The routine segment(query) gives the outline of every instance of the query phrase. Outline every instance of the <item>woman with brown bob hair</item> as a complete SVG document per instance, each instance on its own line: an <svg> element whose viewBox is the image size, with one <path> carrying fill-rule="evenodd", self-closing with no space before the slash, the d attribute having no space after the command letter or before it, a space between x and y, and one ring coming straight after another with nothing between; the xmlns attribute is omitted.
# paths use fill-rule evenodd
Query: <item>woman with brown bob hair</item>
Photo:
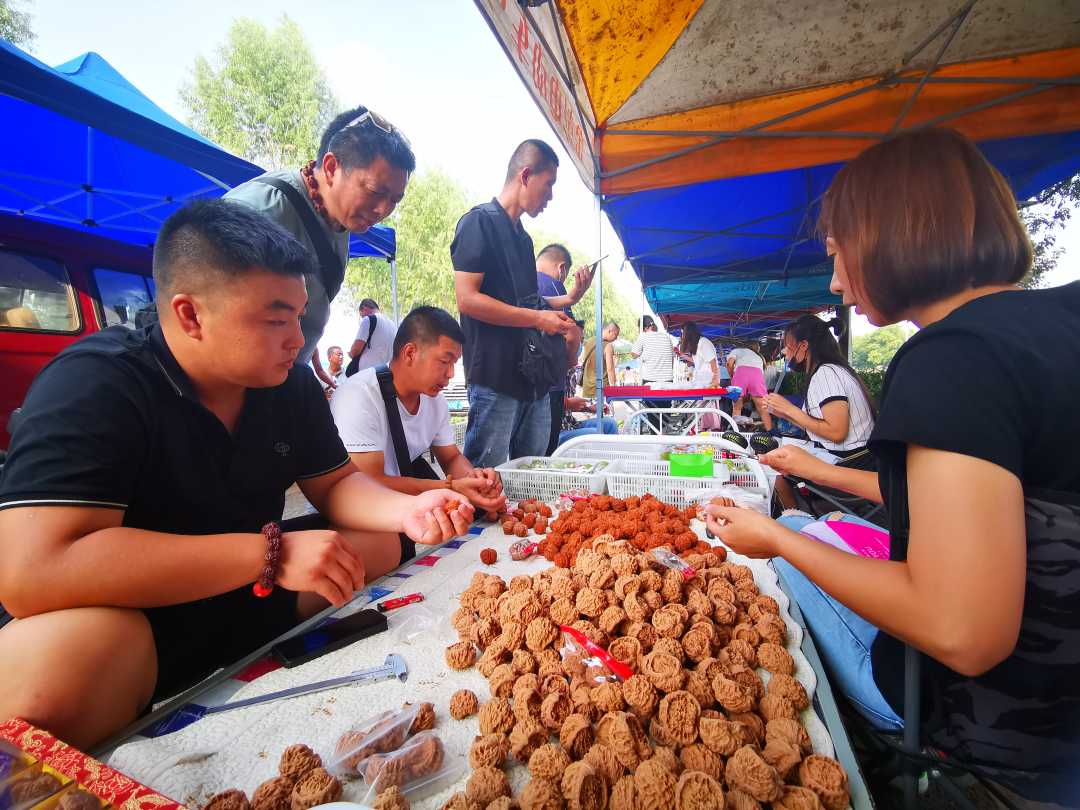
<svg viewBox="0 0 1080 810"><path fill-rule="evenodd" d="M839 687L870 722L882 729L902 727L904 644L923 652L924 740L1029 800L1075 806L1080 790L1080 431L1059 429L1059 418L1076 408L1080 385L1080 283L1029 291L1017 286L1031 267L1032 249L1008 184L967 138L951 130L930 129L899 136L867 150L838 172L822 203L819 226L835 263L831 289L878 326L910 319L921 328L895 355L884 380L878 419L868 444L878 461L878 473L834 467L792 447L780 448L762 459L776 469L886 503L891 547L888 561L844 553L748 510L710 505L709 527L733 550L756 558L771 558L791 587Z"/></svg>

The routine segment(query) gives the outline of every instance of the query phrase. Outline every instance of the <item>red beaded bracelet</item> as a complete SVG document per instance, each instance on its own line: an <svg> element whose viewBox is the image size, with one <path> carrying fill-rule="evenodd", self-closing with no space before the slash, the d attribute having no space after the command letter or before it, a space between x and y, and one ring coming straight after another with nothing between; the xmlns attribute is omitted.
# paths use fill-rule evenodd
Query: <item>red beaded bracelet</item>
<svg viewBox="0 0 1080 810"><path fill-rule="evenodd" d="M280 527L276 522L269 522L263 526L261 531L267 542L267 550L264 558L266 563L257 582L253 586L253 592L256 597L263 598L269 595L273 590L279 567L282 547L282 537Z"/></svg>

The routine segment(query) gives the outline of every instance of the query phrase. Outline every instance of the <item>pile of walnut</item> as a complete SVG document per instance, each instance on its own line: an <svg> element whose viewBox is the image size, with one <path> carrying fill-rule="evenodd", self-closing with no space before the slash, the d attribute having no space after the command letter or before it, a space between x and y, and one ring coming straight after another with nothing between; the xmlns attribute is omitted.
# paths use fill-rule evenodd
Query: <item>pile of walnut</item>
<svg viewBox="0 0 1080 810"><path fill-rule="evenodd" d="M232 789L217 794L204 806L202 810L307 810L318 805L335 801L341 796L342 786L338 780L324 769L321 757L304 744L297 744L284 749L279 764L279 775L264 782L257 788L249 802L243 791Z"/></svg>
<svg viewBox="0 0 1080 810"><path fill-rule="evenodd" d="M517 508L499 517L504 534L516 536L522 538L527 536L530 530L539 535L545 534L548 529L548 522L553 513L549 506L535 499L527 499L520 502Z"/></svg>
<svg viewBox="0 0 1080 810"><path fill-rule="evenodd" d="M727 562L715 552L687 556L697 573L691 580L661 566L626 540L603 536L577 552L571 569L552 567L532 576L514 576L508 586L500 577L477 572L452 619L461 641L446 648L446 662L456 670L476 665L489 682L492 697L479 709L479 731L468 756L473 770L464 790L445 803L444 810L504 810L516 806L524 810L667 810L749 810L766 805L793 810L844 810L849 804L847 776L836 760L813 754L810 739L799 718L810 702L805 689L794 677L794 660L785 648L786 629L775 600L758 592L750 568ZM636 672L624 681L598 679L575 655L561 655L560 625L571 625ZM531 779L514 798L503 768L508 756L527 766ZM767 686L756 669L769 673Z"/></svg>
<svg viewBox="0 0 1080 810"><path fill-rule="evenodd" d="M648 495L621 499L600 495L575 503L569 511L562 512L551 524L551 532L539 545L539 550L547 559L564 568L573 566L579 550L587 547L594 538L605 535L627 540L634 550L645 551L665 545L684 557L689 553L704 553L712 549L690 527L690 523L697 515L697 507L679 508Z"/></svg>

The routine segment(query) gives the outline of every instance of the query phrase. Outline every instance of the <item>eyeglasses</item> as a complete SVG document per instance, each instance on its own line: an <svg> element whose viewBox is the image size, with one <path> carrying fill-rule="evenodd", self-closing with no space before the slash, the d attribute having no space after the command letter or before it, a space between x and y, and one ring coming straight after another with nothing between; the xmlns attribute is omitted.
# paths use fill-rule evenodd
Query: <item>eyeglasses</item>
<svg viewBox="0 0 1080 810"><path fill-rule="evenodd" d="M400 130L396 128L385 118L374 111L368 110L347 123L335 134L335 138L346 130L355 127L360 127L370 122L374 126L378 129L387 134L391 134L395 132L404 140L407 145L411 145L406 137Z"/></svg>

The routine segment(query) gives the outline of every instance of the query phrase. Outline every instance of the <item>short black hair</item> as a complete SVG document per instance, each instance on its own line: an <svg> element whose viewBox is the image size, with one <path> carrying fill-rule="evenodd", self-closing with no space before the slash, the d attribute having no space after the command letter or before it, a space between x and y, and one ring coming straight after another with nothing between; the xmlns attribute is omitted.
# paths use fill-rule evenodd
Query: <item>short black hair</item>
<svg viewBox="0 0 1080 810"><path fill-rule="evenodd" d="M393 356L397 357L407 343L412 343L418 346L430 345L437 342L439 338L444 336L461 345L465 342L464 334L458 321L447 311L433 306L418 306L411 310L399 325L393 344Z"/></svg>
<svg viewBox="0 0 1080 810"><path fill-rule="evenodd" d="M541 173L559 165L559 159L552 147L542 140L536 139L527 139L518 145L512 155L508 165L505 183L509 183L525 168L530 168L533 173Z"/></svg>
<svg viewBox="0 0 1080 810"><path fill-rule="evenodd" d="M393 166L410 173L415 171L416 163L415 156L408 141L396 127L391 126L391 131L387 132L370 119L358 125L347 126L369 110L362 105L336 116L327 127L322 136L317 157L319 164L328 152L333 152L343 169L366 168L377 158L381 157Z"/></svg>
<svg viewBox="0 0 1080 810"><path fill-rule="evenodd" d="M564 262L568 268L572 266L572 258L570 252L564 245L557 243L551 243L542 248L538 253L538 257L550 254L558 254L560 261Z"/></svg>
<svg viewBox="0 0 1080 810"><path fill-rule="evenodd" d="M642 330L652 329L656 327L655 320L650 316L646 315L641 318L641 326Z"/></svg>
<svg viewBox="0 0 1080 810"><path fill-rule="evenodd" d="M362 308L367 308L377 310L379 310L379 306L375 300L370 298L365 298L360 302L359 307Z"/></svg>
<svg viewBox="0 0 1080 810"><path fill-rule="evenodd" d="M197 285L209 272L235 277L256 269L293 277L315 272L316 268L310 253L296 238L263 214L241 203L221 198L196 200L174 212L160 228L153 254L153 278L159 294L174 293L180 285Z"/></svg>

